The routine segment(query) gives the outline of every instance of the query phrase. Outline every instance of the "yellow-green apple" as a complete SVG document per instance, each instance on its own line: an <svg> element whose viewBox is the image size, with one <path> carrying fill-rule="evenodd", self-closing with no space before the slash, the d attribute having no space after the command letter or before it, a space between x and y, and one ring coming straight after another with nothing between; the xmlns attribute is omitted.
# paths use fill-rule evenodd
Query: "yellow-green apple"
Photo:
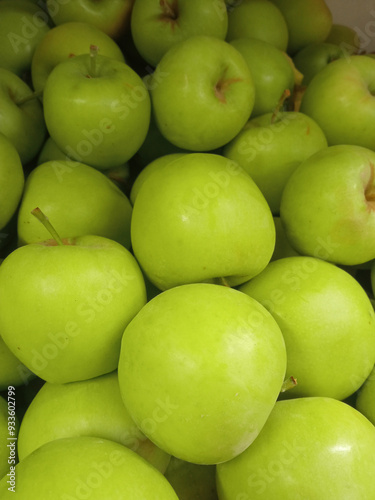
<svg viewBox="0 0 375 500"><path fill-rule="evenodd" d="M4 68L0 68L0 133L4 134L15 147L19 155L23 165L27 164L36 156L43 144L46 134L46 130L43 113L42 106L39 100L33 96L33 92L29 86L19 77L14 73Z"/></svg>
<svg viewBox="0 0 375 500"><path fill-rule="evenodd" d="M321 127L327 138L329 145L344 144L354 144L375 150L375 138L372 132L372 124L375 118L375 60L367 56L354 55L334 61L321 70L310 83L303 96L300 110L313 118Z"/></svg>
<svg viewBox="0 0 375 500"><path fill-rule="evenodd" d="M19 426L19 421L16 415L16 396L14 388L15 387L9 386L6 393L7 400L0 395L0 479L4 478L8 481L14 481L15 476L14 471L18 459L17 454L17 437Z"/></svg>
<svg viewBox="0 0 375 500"><path fill-rule="evenodd" d="M303 75L303 85L305 86L309 85L314 76L318 73L330 63L338 59L349 57L349 53L341 48L340 46L326 42L321 42L308 45L296 53L293 59L295 65Z"/></svg>
<svg viewBox="0 0 375 500"><path fill-rule="evenodd" d="M338 264L351 265L363 264L375 258L375 178L374 174L375 164L375 152L366 148L350 145L339 145L322 149L300 164L290 177L283 191L280 208L280 215L286 231L287 238L295 249L301 254L315 256Z"/></svg>
<svg viewBox="0 0 375 500"><path fill-rule="evenodd" d="M103 173L90 166L75 161L48 161L34 168L27 178L17 220L19 245L43 241L49 238L49 234L45 227L30 213L37 206L48 215L61 238L81 236L89 234L102 236L118 242L130 249L130 229L132 208L129 200L125 194Z"/></svg>
<svg viewBox="0 0 375 500"><path fill-rule="evenodd" d="M255 90L250 71L241 54L227 42L211 36L193 36L173 46L163 57L149 80L149 86L152 99L153 111L158 128L167 140L181 148L194 151L209 151L221 147L235 137L250 117L254 103Z"/></svg>
<svg viewBox="0 0 375 500"><path fill-rule="evenodd" d="M172 500L178 500L175 492L163 475L156 469L133 451L122 445L109 440L84 436L85 437L62 438L45 444L21 461L16 467L16 488L10 492L5 477L0 482L0 495L3 500L9 500L17 496L21 499L51 500L51 498L59 498L63 500L79 499L102 500Z"/></svg>
<svg viewBox="0 0 375 500"><path fill-rule="evenodd" d="M49 30L38 44L33 55L31 66L31 74L34 89L38 91L43 89L50 73L55 66L66 59L79 55L89 53L91 44L97 46L99 50L99 54L124 62L124 55L114 40L107 35L100 29L90 24L82 22L67 22Z"/></svg>
<svg viewBox="0 0 375 500"><path fill-rule="evenodd" d="M68 22L84 22L95 26L101 30L112 38L117 38L126 32L129 27L131 12L135 0L77 0L73 1L49 0L45 0L46 5L49 14L53 21L57 25L61 25Z"/></svg>
<svg viewBox="0 0 375 500"><path fill-rule="evenodd" d="M164 155L159 157L151 162L140 171L133 184L130 195L130 200L133 206L136 198L141 187L153 172L167 163L181 157L187 153L171 153L173 154Z"/></svg>
<svg viewBox="0 0 375 500"><path fill-rule="evenodd" d="M10 350L0 336L0 391L6 390L8 386L12 386L16 387L28 383L35 376Z"/></svg>
<svg viewBox="0 0 375 500"><path fill-rule="evenodd" d="M93 436L117 442L131 449L147 460L164 473L170 460L170 456L158 448L142 434L130 417L122 401L118 381L117 371L88 380L63 384L53 384L46 382L38 392L27 409L22 420L18 436L18 456L21 461L36 449L50 441L66 437Z"/></svg>
<svg viewBox="0 0 375 500"><path fill-rule="evenodd" d="M43 95L44 115L48 131L60 149L73 159L103 170L121 165L130 159L137 151L146 137L150 119L150 99L149 92L138 74L125 63L96 53L93 46L90 55L80 55L60 63L52 70L45 84Z"/></svg>
<svg viewBox="0 0 375 500"><path fill-rule="evenodd" d="M44 143L42 147L39 152L36 163L39 165L46 162L51 161L66 161L72 159L58 147L53 139L49 136Z"/></svg>
<svg viewBox="0 0 375 500"><path fill-rule="evenodd" d="M166 471L165 476L174 489L178 496L179 500L218 500L216 489L216 467L213 465L202 465L190 463L176 458L172 456L170 462Z"/></svg>
<svg viewBox="0 0 375 500"><path fill-rule="evenodd" d="M49 25L50 20L48 14L41 8L27 0L2 0L0 3L0 67L4 68L22 77L30 70L32 58L36 47L50 28Z"/></svg>
<svg viewBox="0 0 375 500"><path fill-rule="evenodd" d="M322 131L315 121L308 116L299 112L286 112L269 113L250 119L241 132L229 143L223 149L224 156L238 163L252 178L260 189L268 203L273 214L279 214L282 194L284 188L293 171L305 160L318 151L327 147L327 141Z"/></svg>
<svg viewBox="0 0 375 500"><path fill-rule="evenodd" d="M284 17L286 22L289 36L287 50L290 55L293 55L307 45L312 43L325 41L331 30L332 26L332 13L324 0L271 0L280 10Z"/></svg>
<svg viewBox="0 0 375 500"><path fill-rule="evenodd" d="M237 458L217 467L217 486L220 500L248 500L252 499L267 500L296 500L297 498L310 500L369 499L375 497L375 483L373 479L375 464L375 456L373 452L375 445L375 428L367 419L351 406L331 398L313 397L277 402L270 416L256 441L243 453Z"/></svg>
<svg viewBox="0 0 375 500"><path fill-rule="evenodd" d="M325 41L327 43L334 44L340 46L340 48L349 53L357 54L361 47L361 43L357 33L354 29L348 26L334 23L328 36Z"/></svg>
<svg viewBox="0 0 375 500"><path fill-rule="evenodd" d="M272 111L276 108L285 90L288 89L291 94L294 88L294 73L291 65L283 52L274 46L264 41L250 38L239 38L230 42L243 56L248 65L253 78L255 89L255 101L251 117L255 117Z"/></svg>
<svg viewBox="0 0 375 500"><path fill-rule="evenodd" d="M375 367L363 385L361 387L357 395L355 403L355 408L359 411L375 425Z"/></svg>
<svg viewBox="0 0 375 500"><path fill-rule="evenodd" d="M272 255L275 242L275 230L271 212L266 201L255 183L238 164L221 156L207 153L190 153L160 166L148 177L140 188L134 204L131 225L131 238L134 254L148 278L161 290L188 283L224 280L232 286L245 282L265 268Z"/></svg>
<svg viewBox="0 0 375 500"><path fill-rule="evenodd" d="M271 412L282 386L286 363L285 346L279 327L267 310L256 301L236 290L225 286L195 283L176 287L159 294L146 304L126 328L123 336L118 371L120 390L126 407L136 424L147 437L162 449L176 457L189 462L207 465L219 463L235 457L250 445L256 438Z"/></svg>
<svg viewBox="0 0 375 500"><path fill-rule="evenodd" d="M22 196L24 185L24 173L19 155L15 147L6 136L0 133L0 229L3 229L9 222L16 211Z"/></svg>
<svg viewBox="0 0 375 500"><path fill-rule="evenodd" d="M145 285L141 271L133 255L119 243L100 236L87 235L82 237L50 240L20 247L8 255L0 266L0 326L1 336L9 348L31 371L44 380L54 383L64 383L92 378L115 370L119 359L121 337L125 327L146 302Z"/></svg>
<svg viewBox="0 0 375 500"><path fill-rule="evenodd" d="M212 36L224 40L227 34L228 18L226 7L224 0L135 0L131 18L131 32L134 43L138 51L145 61L153 66L157 65L164 54L175 44L192 36L201 35Z"/></svg>
<svg viewBox="0 0 375 500"><path fill-rule="evenodd" d="M288 29L284 17L280 11L271 1L265 0L243 0L235 3L229 8L228 15L228 27L227 40L231 41L238 38L255 38L270 43L280 50L285 51L288 44Z"/></svg>
<svg viewBox="0 0 375 500"><path fill-rule="evenodd" d="M319 258L299 256L281 259L271 262L264 271L254 278L241 286L239 290L258 301L269 310L277 322L283 334L287 351L287 368L286 377L294 376L298 383L292 390L283 393L283 397L322 396L343 399L355 392L365 381L375 364L375 315L369 298L363 288L349 273L338 267Z"/></svg>
<svg viewBox="0 0 375 500"><path fill-rule="evenodd" d="M284 228L282 224L280 216L274 216L274 221L276 233L275 249L271 258L271 261L277 260L282 258L295 256L299 255L290 244L286 236Z"/></svg>

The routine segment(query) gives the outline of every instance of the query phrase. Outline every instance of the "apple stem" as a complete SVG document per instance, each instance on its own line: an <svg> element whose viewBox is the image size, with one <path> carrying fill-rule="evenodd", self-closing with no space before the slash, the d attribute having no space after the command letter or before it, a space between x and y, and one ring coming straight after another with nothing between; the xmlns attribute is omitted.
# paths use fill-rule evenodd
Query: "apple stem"
<svg viewBox="0 0 375 500"><path fill-rule="evenodd" d="M49 221L48 217L41 211L39 207L37 207L31 211L32 215L34 215L44 226L51 235L58 245L64 245L60 237L52 225Z"/></svg>
<svg viewBox="0 0 375 500"><path fill-rule="evenodd" d="M230 288L230 286L226 278L222 277L221 277L217 280L219 280L219 284L223 286L225 286L229 288Z"/></svg>
<svg viewBox="0 0 375 500"><path fill-rule="evenodd" d="M283 393L291 389L297 385L297 379L292 376L291 376L283 382L282 387L280 392Z"/></svg>
<svg viewBox="0 0 375 500"><path fill-rule="evenodd" d="M291 93L289 89L285 89L276 107L275 108L271 117L271 124L272 124L276 121L280 114L282 108L283 108L285 101L289 96L290 98Z"/></svg>
<svg viewBox="0 0 375 500"><path fill-rule="evenodd" d="M19 106L27 102L37 98L41 97L43 92L42 90L37 90L39 91L35 91L28 95L23 97L16 101L14 102Z"/></svg>
<svg viewBox="0 0 375 500"><path fill-rule="evenodd" d="M95 78L96 76L96 66L98 51L98 46L94 45L90 45L90 77Z"/></svg>

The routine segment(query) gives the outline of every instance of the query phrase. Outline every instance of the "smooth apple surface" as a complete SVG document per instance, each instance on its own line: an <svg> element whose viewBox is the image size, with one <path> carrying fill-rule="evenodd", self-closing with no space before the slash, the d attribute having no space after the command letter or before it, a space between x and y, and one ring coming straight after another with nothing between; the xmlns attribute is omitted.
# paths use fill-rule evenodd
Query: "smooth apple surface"
<svg viewBox="0 0 375 500"><path fill-rule="evenodd" d="M22 196L24 185L24 173L20 157L16 149L7 137L0 132L0 229L3 229L8 223L16 211Z"/></svg>
<svg viewBox="0 0 375 500"><path fill-rule="evenodd" d="M360 49L361 43L357 34L355 30L349 26L334 23L328 36L324 42L337 45L349 53L357 53Z"/></svg>
<svg viewBox="0 0 375 500"><path fill-rule="evenodd" d="M273 111L277 106L285 90L289 90L292 95L294 87L294 73L291 65L283 52L272 45L261 40L246 38L240 38L230 42L243 56L248 65L253 78L255 89L255 101L253 110L251 116L252 118Z"/></svg>
<svg viewBox="0 0 375 500"><path fill-rule="evenodd" d="M136 0L132 11L131 22L131 31L133 40L136 47L143 59L153 66L157 65L164 54L175 44L192 36L201 35L212 36L224 40L227 34L228 18L226 7L224 0Z"/></svg>
<svg viewBox="0 0 375 500"><path fill-rule="evenodd" d="M90 498L90 500L161 500L178 500L174 490L162 474L131 450L120 444L107 440L94 437L75 437L73 438L64 438L47 443L35 451L19 463L16 468L16 494L8 489L8 485L4 477L0 482L0 497L5 500L18 496L23 499L37 498L41 500L50 500L54 498L68 499L77 498Z"/></svg>
<svg viewBox="0 0 375 500"><path fill-rule="evenodd" d="M249 500L255 498L262 500L292 500L301 499L318 500L323 499L328 500L347 499L356 500L369 499L375 497L375 484L373 480L375 461L373 450L375 445L375 428L364 416L347 404L333 399L332 398L304 398L277 402L259 437L245 452L235 459L217 467L217 481L220 500Z"/></svg>
<svg viewBox="0 0 375 500"><path fill-rule="evenodd" d="M31 73L34 90L42 90L50 73L55 66L69 58L88 53L91 45L97 46L99 50L99 54L124 62L124 55L115 41L98 28L90 24L82 22L67 22L51 29L42 39L37 46L33 55L31 66Z"/></svg>
<svg viewBox="0 0 375 500"><path fill-rule="evenodd" d="M46 0L46 5L49 14L53 21L57 25L61 25L68 22L84 22L95 26L112 38L117 38L126 32L129 26L131 13L134 2L134 0L84 0L66 1Z"/></svg>
<svg viewBox="0 0 375 500"><path fill-rule="evenodd" d="M145 437L130 417L123 404L119 388L117 371L85 381L74 382L67 384L53 384L46 382L38 392L28 407L22 420L18 436L18 456L21 461L36 449L46 443L60 438L84 436L92 436L109 440L122 444L131 449L147 460L164 473L170 460L170 456L158 448Z"/></svg>
<svg viewBox="0 0 375 500"><path fill-rule="evenodd" d="M216 489L216 467L212 465L200 465L191 463L172 457L165 474L166 478L177 493L179 500L218 500Z"/></svg>
<svg viewBox="0 0 375 500"><path fill-rule="evenodd" d="M255 38L269 43L280 50L285 51L287 47L289 38L287 25L283 15L277 7L268 0L244 0L240 2L234 2L233 6L229 7L228 16L228 27L227 40L231 41L238 38Z"/></svg>
<svg viewBox="0 0 375 500"><path fill-rule="evenodd" d="M194 36L174 46L163 56L150 80L150 89L155 120L160 131L169 142L183 149L194 151L208 151L221 147L232 139L238 133L248 120L254 106L255 90L251 74L245 61L240 53L227 42L213 37L205 36Z"/></svg>
<svg viewBox="0 0 375 500"><path fill-rule="evenodd" d="M67 238L64 245L57 245L54 240L20 247L7 256L0 267L0 330L3 339L11 351L34 373L44 380L54 383L64 383L92 378L115 370L119 359L121 338L125 327L146 302L145 285L141 271L133 255L120 244L106 238L88 235L76 238Z"/></svg>
<svg viewBox="0 0 375 500"><path fill-rule="evenodd" d="M240 290L258 301L269 310L277 322L283 334L287 351L287 366L286 379L292 376L297 379L297 386L283 393L281 397L322 396L343 399L354 393L364 382L369 375L375 362L375 316L371 302L363 288L349 273L334 265L317 258L300 256L281 259L271 262L264 271L247 283L241 286Z"/></svg>
<svg viewBox="0 0 375 500"><path fill-rule="evenodd" d="M300 164L318 151L327 147L327 141L323 132L313 119L300 112L280 112L275 114L269 113L250 119L241 132L229 143L223 149L224 156L238 163L251 177L255 181L268 203L273 214L278 215L280 211L281 197L286 184L291 175Z"/></svg>
<svg viewBox="0 0 375 500"><path fill-rule="evenodd" d="M258 435L274 405L281 388L285 372L286 357L283 337L277 324L268 311L256 301L236 290L224 286L209 284L191 284L173 288L158 295L144 306L124 332L118 371L121 394L129 413L145 435L162 449L180 459L199 464L211 465L228 460L242 452Z"/></svg>
<svg viewBox="0 0 375 500"><path fill-rule="evenodd" d="M46 131L42 106L38 99L32 97L33 92L29 86L19 77L14 73L4 68L0 68L0 106L1 110L0 119L0 132L6 136L15 147L19 155L23 165L29 163L37 154L42 146L45 139Z"/></svg>
<svg viewBox="0 0 375 500"><path fill-rule="evenodd" d="M274 216L274 221L276 233L276 237L275 248L271 260L272 261L287 257L291 257L299 255L290 244L286 236L285 231L279 216Z"/></svg>
<svg viewBox="0 0 375 500"><path fill-rule="evenodd" d="M2 0L0 3L0 67L8 70L16 74L21 78L30 70L32 58L36 48L39 43L50 30L50 20L48 14L41 8L29 1L23 0Z"/></svg>
<svg viewBox="0 0 375 500"><path fill-rule="evenodd" d="M138 74L125 63L103 56L80 55L60 63L51 72L44 87L43 98L44 113L47 129L59 148L73 159L103 170L119 166L129 160L137 151L145 139L149 125L151 108L149 92Z"/></svg>
<svg viewBox="0 0 375 500"><path fill-rule="evenodd" d="M358 392L357 397L355 401L355 408L359 411L375 425L375 368L374 368L365 382Z"/></svg>
<svg viewBox="0 0 375 500"><path fill-rule="evenodd" d="M266 201L255 183L238 164L221 156L205 153L190 153L163 165L153 171L140 188L134 204L131 225L131 237L134 254L148 278L161 290L188 283L225 280L231 286L245 282L265 268L271 257L275 242L275 230L271 212Z"/></svg>
<svg viewBox="0 0 375 500"><path fill-rule="evenodd" d="M28 383L35 375L23 364L20 361L10 350L0 336L0 391L4 391L10 386L18 387L19 386Z"/></svg>
<svg viewBox="0 0 375 500"><path fill-rule="evenodd" d="M271 0L280 10L283 15L286 22L289 36L287 50L290 55L293 55L307 45L311 43L316 43L325 41L331 30L333 21L332 14L329 8L324 0Z"/></svg>
<svg viewBox="0 0 375 500"><path fill-rule="evenodd" d="M118 242L127 248L130 248L130 229L132 208L129 200L123 192L102 172L82 163L70 161L51 161L36 166L28 176L18 214L17 223L18 239L19 245L44 241L49 238L48 230L30 213L37 205L50 219L61 238L80 236L88 234L102 236Z"/></svg>
<svg viewBox="0 0 375 500"><path fill-rule="evenodd" d="M280 212L288 240L300 254L318 257L338 264L351 265L363 264L375 258L375 222L374 199L375 184L374 175L375 153L369 149L351 145L340 145L322 149L300 164L290 177L284 189L281 201Z"/></svg>
<svg viewBox="0 0 375 500"><path fill-rule="evenodd" d="M367 56L356 55L334 61L321 70L310 83L303 96L300 110L314 119L322 129L327 138L329 145L346 144L353 144L375 150L375 139L372 129L372 125L375 119L375 60Z"/></svg>

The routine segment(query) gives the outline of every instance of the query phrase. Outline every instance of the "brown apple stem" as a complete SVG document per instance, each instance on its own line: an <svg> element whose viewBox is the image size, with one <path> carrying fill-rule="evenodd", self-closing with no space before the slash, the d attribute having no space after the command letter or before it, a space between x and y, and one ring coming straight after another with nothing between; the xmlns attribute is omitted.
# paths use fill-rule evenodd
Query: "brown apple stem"
<svg viewBox="0 0 375 500"><path fill-rule="evenodd" d="M282 108L283 108L285 101L291 94L289 89L285 89L276 107L275 108L271 117L271 124L272 124L276 121L280 114Z"/></svg>
<svg viewBox="0 0 375 500"><path fill-rule="evenodd" d="M95 78L96 76L96 66L98 51L98 46L94 45L91 45L90 48L90 71L89 75L91 78Z"/></svg>
<svg viewBox="0 0 375 500"><path fill-rule="evenodd" d="M36 99L42 96L43 91L41 90L37 91L35 91L28 95L23 97L16 101L14 102L19 106L25 103L34 99Z"/></svg>
<svg viewBox="0 0 375 500"><path fill-rule="evenodd" d="M48 217L41 211L39 207L37 207L31 211L32 215L34 215L44 226L51 235L58 245L64 245L60 237L52 225L49 221Z"/></svg>
<svg viewBox="0 0 375 500"><path fill-rule="evenodd" d="M223 286L225 286L229 288L230 288L230 286L226 278L225 277L221 277L217 280L219 280L219 284Z"/></svg>
<svg viewBox="0 0 375 500"><path fill-rule="evenodd" d="M283 382L282 387L280 392L283 393L291 389L297 385L297 379L296 379L292 376L291 376Z"/></svg>

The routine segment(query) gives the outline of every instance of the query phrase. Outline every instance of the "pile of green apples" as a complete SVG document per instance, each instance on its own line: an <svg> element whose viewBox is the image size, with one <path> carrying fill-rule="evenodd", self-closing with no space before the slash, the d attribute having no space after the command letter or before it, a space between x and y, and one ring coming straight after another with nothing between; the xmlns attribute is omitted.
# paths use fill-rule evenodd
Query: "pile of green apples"
<svg viewBox="0 0 375 500"><path fill-rule="evenodd" d="M363 52L355 29L334 24L326 0L0 0L0 499L82 500L375 500L375 263L375 58Z"/></svg>

